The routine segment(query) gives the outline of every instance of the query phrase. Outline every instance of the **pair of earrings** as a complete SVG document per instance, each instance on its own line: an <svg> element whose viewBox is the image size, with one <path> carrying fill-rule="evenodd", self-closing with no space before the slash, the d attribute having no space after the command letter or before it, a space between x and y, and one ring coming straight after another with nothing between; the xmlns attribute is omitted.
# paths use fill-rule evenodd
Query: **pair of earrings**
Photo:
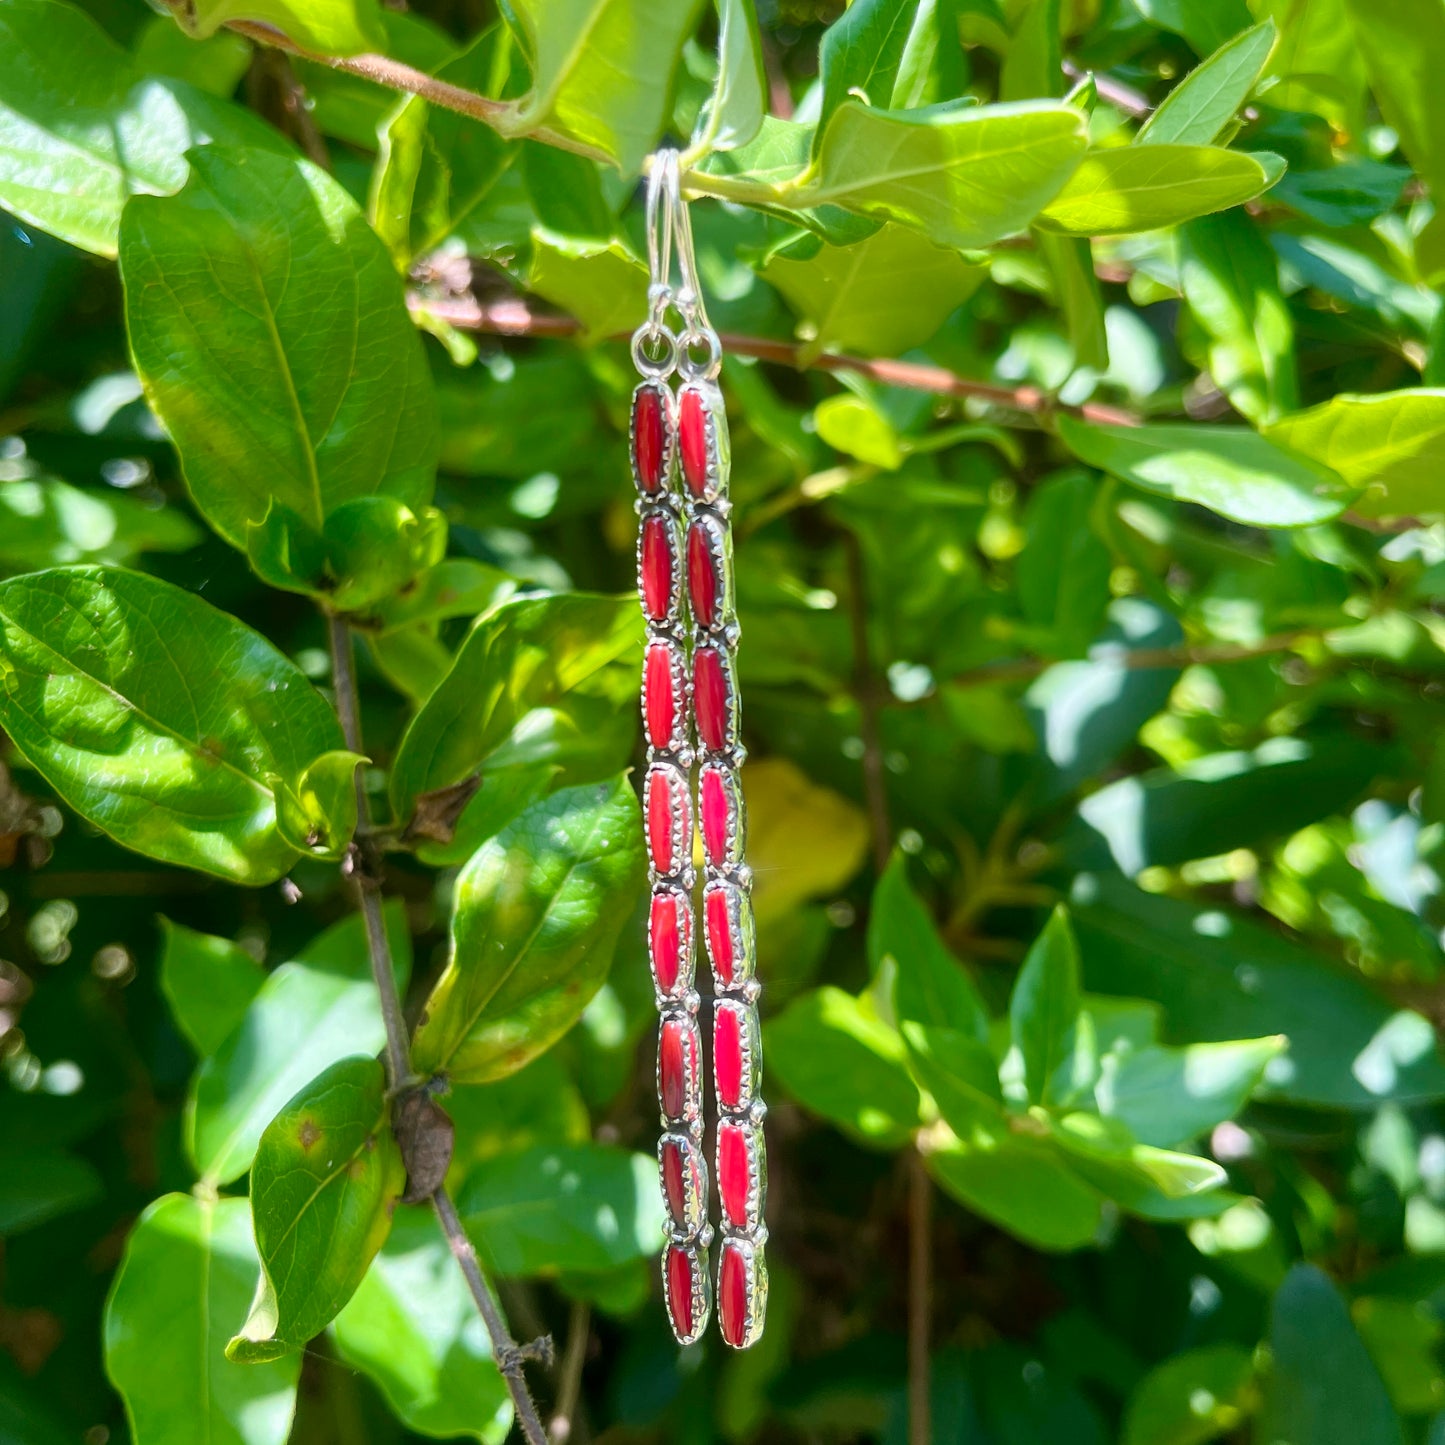
<svg viewBox="0 0 1445 1445"><path fill-rule="evenodd" d="M712 1309L708 1170L703 1150L703 1062L694 948L693 779L703 847L702 930L713 979L712 1056L717 1119L714 1160L721 1229L716 1293L720 1330L727 1345L745 1349L761 1336L767 1296L763 1214L766 1180L751 876L744 861L745 817L739 774L743 761L736 670L739 631L735 613L728 491L730 455L724 402L716 383L722 348L702 305L686 208L681 198L676 151L655 156L648 191L650 315L633 337L633 358L643 378L633 394L631 427L633 473L639 496L638 587L647 628L641 700L649 755L642 795L650 869L649 953L660 1019L657 1083L663 1131L659 1144L659 1177L668 1221L662 1283L672 1326L679 1343L692 1343L705 1331ZM676 241L682 284L675 294L671 286L671 252ZM677 334L666 323L674 307L684 323Z"/></svg>

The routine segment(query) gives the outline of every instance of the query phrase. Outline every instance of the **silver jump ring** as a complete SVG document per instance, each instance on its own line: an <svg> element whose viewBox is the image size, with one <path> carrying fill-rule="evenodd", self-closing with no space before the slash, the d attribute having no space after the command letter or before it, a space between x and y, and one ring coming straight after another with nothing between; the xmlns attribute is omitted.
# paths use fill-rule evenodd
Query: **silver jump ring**
<svg viewBox="0 0 1445 1445"><path fill-rule="evenodd" d="M648 320L634 332L631 342L632 359L638 372L648 377L661 379L667 377L676 368L678 361L678 339L666 326L655 320ZM646 349L649 345L662 348L662 355L656 358L649 356Z"/></svg>
<svg viewBox="0 0 1445 1445"><path fill-rule="evenodd" d="M721 369L722 349L720 339L715 331L708 327L689 326L676 340L676 367L687 380L714 380ZM699 347L707 347L706 359L700 361L694 358L693 351Z"/></svg>

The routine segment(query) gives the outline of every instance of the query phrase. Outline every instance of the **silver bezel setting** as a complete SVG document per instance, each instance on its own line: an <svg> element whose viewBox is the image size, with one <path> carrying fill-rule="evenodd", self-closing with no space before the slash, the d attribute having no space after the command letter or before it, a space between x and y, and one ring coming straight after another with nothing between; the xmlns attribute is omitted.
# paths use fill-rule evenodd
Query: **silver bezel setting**
<svg viewBox="0 0 1445 1445"><path fill-rule="evenodd" d="M702 828L704 851L709 877L719 876L733 872L743 864L746 839L746 812L739 774L727 759L710 756L699 769L696 806L696 816L701 826L704 815L704 788L707 777L711 775L720 779L727 808L722 855L715 858L707 842L706 828Z"/></svg>
<svg viewBox="0 0 1445 1445"><path fill-rule="evenodd" d="M740 767L746 753L740 743L740 706L735 671L735 663L731 649L719 640L701 633L694 647L689 694L694 690L699 656L710 651L719 659L724 695L723 738L720 746L714 747L706 742L699 725L696 729L698 757L705 760L721 760Z"/></svg>
<svg viewBox="0 0 1445 1445"><path fill-rule="evenodd" d="M644 781L644 833L654 885L663 880L675 881L680 888L690 891L695 884L695 871L692 859L693 827L690 792L687 776L677 764L667 759L657 759L649 765ZM652 789L660 783L666 789L674 866L671 870L661 868L653 855L650 822Z"/></svg>
<svg viewBox="0 0 1445 1445"><path fill-rule="evenodd" d="M719 1294L721 1287L723 1261L729 1250L736 1251L744 1262L745 1298L742 1338L735 1344L728 1340L725 1332L720 1331L724 1342L732 1348L747 1349L760 1337L765 1316L768 1291L768 1279L763 1246L767 1232L763 1230L756 1239L750 1239L741 1235L731 1235L726 1238L718 1252Z"/></svg>
<svg viewBox="0 0 1445 1445"><path fill-rule="evenodd" d="M662 1017L659 1033L656 1074L657 1092L662 1123L670 1130L683 1129L695 1138L700 1140L702 1132L702 1050L701 1033L696 1015L685 1011L669 1010ZM684 1096L681 1114L669 1115L663 1102L662 1061L662 1041L669 1026L675 1026L683 1032L683 1078Z"/></svg>
<svg viewBox="0 0 1445 1445"><path fill-rule="evenodd" d="M701 537L709 559L713 583L714 622L705 626L697 617L696 608L692 609L694 623L701 631L714 635L726 633L735 622L734 571L732 559L731 529L712 509L698 506L691 509L683 540L683 564L691 584L692 569L689 555L691 534L695 532Z"/></svg>
<svg viewBox="0 0 1445 1445"><path fill-rule="evenodd" d="M660 1137L658 1147L659 1184L669 1216L664 1229L669 1243L684 1245L695 1237L704 1245L712 1235L707 1221L708 1207L708 1174L705 1157L698 1140L688 1133L670 1130ZM684 1218L680 1221L673 1219L667 1188L664 1161L668 1149L675 1147L682 1158Z"/></svg>
<svg viewBox="0 0 1445 1445"><path fill-rule="evenodd" d="M659 378L647 377L635 387L631 398L629 414L629 446L632 475L639 496L647 502L656 502L668 496L673 487L677 454L677 434L675 400L672 388ZM659 485L655 492L647 489L642 480L637 453L637 409L640 396L644 391L656 391L661 398L663 427Z"/></svg>
<svg viewBox="0 0 1445 1445"><path fill-rule="evenodd" d="M720 1117L760 1121L763 1109L759 1095L761 1076L761 1048L760 1029L756 1011L751 1002L734 997L721 996L714 999L713 1035L714 1086ZM727 1013L734 1015L738 1022L739 1049L741 1057L740 1084L737 1104L724 1105L717 1081L717 1034L718 1020Z"/></svg>
<svg viewBox="0 0 1445 1445"><path fill-rule="evenodd" d="M689 379L679 387L675 401L675 432L678 438L676 449L678 472L681 487L688 500L713 505L726 500L729 484L731 453L726 411L720 388L710 379ZM681 432L682 398L689 393L695 393L702 404L706 462L703 490L694 491L681 464Z"/></svg>
<svg viewBox="0 0 1445 1445"><path fill-rule="evenodd" d="M681 1345L689 1345L696 1342L706 1330L711 1316L712 1297L711 1272L708 1246L701 1241L692 1244L670 1241L664 1248L661 1259L663 1294L674 1335ZM668 1272L670 1253L675 1249L688 1256L691 1267L691 1281L693 1330L684 1331L674 1314Z"/></svg>
<svg viewBox="0 0 1445 1445"><path fill-rule="evenodd" d="M735 880L723 877L711 877L705 885L703 908L703 934L716 989L720 994L737 991L754 979L756 970L756 951L755 926L750 891ZM707 898L716 892L725 895L729 932L733 954L733 977L725 980L717 969L707 928Z"/></svg>
<svg viewBox="0 0 1445 1445"><path fill-rule="evenodd" d="M650 965L657 997L661 1004L673 1005L684 1002L693 990L696 963L694 918L691 898L688 892L670 884L662 883L653 890L649 906L648 949ZM677 977L672 989L665 989L660 981L652 939L651 918L652 907L659 902L666 902L675 908L678 925L679 943Z"/></svg>
<svg viewBox="0 0 1445 1445"><path fill-rule="evenodd" d="M766 1151L761 1125L750 1120L724 1116L719 1119L716 1130L715 1161L720 1217L725 1239L740 1236L755 1237L762 1228L767 1186ZM725 1129L737 1130L743 1135L748 1167L748 1180L743 1223L737 1224L728 1219L722 1182L722 1138Z"/></svg>
<svg viewBox="0 0 1445 1445"><path fill-rule="evenodd" d="M652 751L671 753L686 767L692 762L694 755L690 743L691 682L685 647L674 637L653 630L648 636L644 651L641 687L641 701L644 731ZM671 733L666 740L653 739L648 724L648 701L650 689L650 660L654 648L662 649L667 657L673 709Z"/></svg>
<svg viewBox="0 0 1445 1445"><path fill-rule="evenodd" d="M680 633L683 626L683 605L686 583L685 533L673 509L664 502L648 502L640 511L636 550L636 575L639 604L649 628L666 635ZM644 588L644 541L648 524L653 521L660 521L665 529L671 564L667 604L664 614L659 617L648 612ZM649 640L657 636L656 631Z"/></svg>

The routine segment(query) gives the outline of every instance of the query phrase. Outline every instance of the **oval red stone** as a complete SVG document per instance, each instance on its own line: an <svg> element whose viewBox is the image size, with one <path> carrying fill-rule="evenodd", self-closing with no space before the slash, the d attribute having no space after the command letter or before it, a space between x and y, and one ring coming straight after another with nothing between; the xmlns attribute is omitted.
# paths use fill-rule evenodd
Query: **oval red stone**
<svg viewBox="0 0 1445 1445"><path fill-rule="evenodd" d="M707 436L708 416L701 396L696 389L690 388L682 393L679 420L680 448L684 475L690 490L697 496L703 496L707 489L708 440Z"/></svg>
<svg viewBox="0 0 1445 1445"><path fill-rule="evenodd" d="M729 798L725 780L717 768L707 768L701 773L700 804L703 838L708 862L711 867L722 867L727 862L730 814Z"/></svg>
<svg viewBox="0 0 1445 1445"><path fill-rule="evenodd" d="M644 519L641 532L641 589L645 615L653 621L665 621L670 609L673 584L673 565L671 525L665 516L654 513Z"/></svg>
<svg viewBox="0 0 1445 1445"><path fill-rule="evenodd" d="M672 655L669 647L661 642L648 646L645 663L646 721L649 743L654 748L665 749L671 747L677 714L673 680Z"/></svg>
<svg viewBox="0 0 1445 1445"><path fill-rule="evenodd" d="M714 1066L719 1106L733 1111L741 1106L744 1068L741 1017L739 1007L719 1003L715 1009L714 1026Z"/></svg>
<svg viewBox="0 0 1445 1445"><path fill-rule="evenodd" d="M687 546L688 584L693 616L698 625L706 629L713 626L719 615L718 596L720 579L704 526L694 523L689 532Z"/></svg>
<svg viewBox="0 0 1445 1445"><path fill-rule="evenodd" d="M733 983L735 966L731 913L727 891L723 888L713 888L706 892L704 901L705 921L709 954L715 973L725 986Z"/></svg>
<svg viewBox="0 0 1445 1445"><path fill-rule="evenodd" d="M686 1164L680 1144L668 1141L662 1146L662 1173L667 1203L673 1223L680 1227L685 1227L687 1222L687 1191L685 1177Z"/></svg>
<svg viewBox="0 0 1445 1445"><path fill-rule="evenodd" d="M704 745L712 751L722 751L728 743L729 723L728 688L721 655L717 648L699 646L694 655L694 696L698 734Z"/></svg>
<svg viewBox="0 0 1445 1445"><path fill-rule="evenodd" d="M721 1122L718 1127L718 1185L724 1221L729 1226L740 1230L747 1228L750 1166L748 1130L739 1125Z"/></svg>
<svg viewBox="0 0 1445 1445"><path fill-rule="evenodd" d="M651 956L658 985L667 994L676 987L679 975L683 945L682 900L674 894L669 893L654 896L651 901L649 923Z"/></svg>
<svg viewBox="0 0 1445 1445"><path fill-rule="evenodd" d="M668 1250L666 1268L666 1283L670 1311L677 1333L685 1337L691 1337L695 1330L693 1307L693 1269L691 1257L685 1249L671 1245Z"/></svg>
<svg viewBox="0 0 1445 1445"><path fill-rule="evenodd" d="M747 1280L748 1266L740 1248L727 1243L723 1248L719 1276L719 1314L721 1329L726 1342L735 1347L741 1347L746 1336L747 1320L748 1285Z"/></svg>
<svg viewBox="0 0 1445 1445"><path fill-rule="evenodd" d="M662 490L666 433L666 421L662 391L657 385L638 388L634 398L632 422L638 484L650 495Z"/></svg>
<svg viewBox="0 0 1445 1445"><path fill-rule="evenodd" d="M663 767L648 772L646 783L646 801L648 844L654 868L661 874L671 874L680 862L676 854L676 839L689 831L687 818L685 789L675 786L672 775ZM680 810L684 813L679 821L678 814Z"/></svg>
<svg viewBox="0 0 1445 1445"><path fill-rule="evenodd" d="M670 1119L682 1120L690 1092L688 1087L694 1064L693 1042L687 1025L677 1019L668 1019L662 1023L659 1039L659 1060L660 1100L664 1114Z"/></svg>

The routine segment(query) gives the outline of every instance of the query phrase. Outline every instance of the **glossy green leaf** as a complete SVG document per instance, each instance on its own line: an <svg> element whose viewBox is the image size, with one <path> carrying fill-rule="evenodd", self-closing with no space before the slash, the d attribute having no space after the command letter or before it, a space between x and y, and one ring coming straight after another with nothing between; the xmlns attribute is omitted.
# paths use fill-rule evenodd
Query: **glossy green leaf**
<svg viewBox="0 0 1445 1445"><path fill-rule="evenodd" d="M981 1042L988 1040L988 1021L984 1006L961 961L954 956L941 939L927 910L909 884L905 855L896 853L874 890L868 925L868 953L875 977L885 968L893 972L893 998L897 1019L957 1031Z"/></svg>
<svg viewBox="0 0 1445 1445"><path fill-rule="evenodd" d="M557 704L575 690L592 686L604 671L625 660L629 676L634 679L642 628L634 600L583 594L514 598L477 622L458 651L452 667L405 732L393 763L391 793L399 815L406 815L415 796L457 783L477 771L529 711Z"/></svg>
<svg viewBox="0 0 1445 1445"><path fill-rule="evenodd" d="M783 192L787 202L813 207L829 204L917 229L939 244L963 248L983 247L1022 230L1056 197L1078 164L1086 145L1082 117L1070 106L1037 102L956 108L942 107L907 113L878 112L856 101L845 101L829 122L819 147L816 176L809 185Z"/></svg>
<svg viewBox="0 0 1445 1445"><path fill-rule="evenodd" d="M1279 1035L1257 1039L1195 1044L1174 1048L1152 1045L1104 1057L1097 1093L1100 1113L1123 1122L1141 1143L1165 1148L1183 1145L1236 1115L1263 1078L1265 1069L1284 1049L1287 1041Z"/></svg>
<svg viewBox="0 0 1445 1445"><path fill-rule="evenodd" d="M207 37L232 20L258 21L273 27L305 49L326 54L349 55L367 51L386 51L387 39L377 0L187 0L172 7L172 13L185 30L196 37Z"/></svg>
<svg viewBox="0 0 1445 1445"><path fill-rule="evenodd" d="M1108 368L1108 346L1102 295L1095 272L1091 245L1087 238L1062 236L1042 229L1033 231L1035 244L1048 269L1056 302L1062 309L1075 365L1102 371Z"/></svg>
<svg viewBox="0 0 1445 1445"><path fill-rule="evenodd" d="M1269 188L1285 170L1282 162L1272 154L1257 156L1210 146L1170 144L1105 148L1091 151L1040 217L1040 224L1065 233L1086 236L1130 233L1172 225L1252 200Z"/></svg>
<svg viewBox="0 0 1445 1445"><path fill-rule="evenodd" d="M1346 1304L1331 1281L1312 1264L1296 1264L1274 1297L1269 1336L1271 1367L1265 1378L1260 1438L1307 1445L1401 1445L1406 1436L1379 1375L1351 1321Z"/></svg>
<svg viewBox="0 0 1445 1445"><path fill-rule="evenodd" d="M426 1004L413 1044L416 1067L427 1072L443 1071L458 1082L483 1083L515 1072L548 1048L569 1029L606 978L622 925L642 883L643 851L637 801L625 776L608 783L564 790L526 810L475 854L458 878L453 892L452 957Z"/></svg>
<svg viewBox="0 0 1445 1445"><path fill-rule="evenodd" d="M1218 1344L1185 1351L1156 1366L1134 1389L1127 1404L1121 1445L1200 1445L1231 1433L1252 1410L1253 1363L1249 1351L1232 1344Z"/></svg>
<svg viewBox="0 0 1445 1445"><path fill-rule="evenodd" d="M1024 1083L1030 1100L1046 1104L1066 1101L1091 1085L1097 1066L1086 1030L1080 1027L1081 1001L1078 950L1066 911L1057 907L1031 948L1017 978L1010 1002L1010 1030L1013 1047L1021 1057Z"/></svg>
<svg viewBox="0 0 1445 1445"><path fill-rule="evenodd" d="M586 1105L558 1050L540 1057L516 1073L483 1086L455 1089L444 1104L455 1125L455 1144L449 1182L458 1189L477 1166L498 1156L522 1153L539 1146L585 1143L591 1136L591 1125Z"/></svg>
<svg viewBox="0 0 1445 1445"><path fill-rule="evenodd" d="M801 996L764 1027L764 1043L769 1073L797 1101L866 1144L889 1149L904 1143L919 1124L920 1094L905 1068L906 1053L902 1039L859 1000L831 986Z"/></svg>
<svg viewBox="0 0 1445 1445"><path fill-rule="evenodd" d="M0 50L9 62L0 81L0 204L17 216L81 248L114 257L122 208L130 194L171 194L185 183L189 169L186 152L211 142L285 149L277 133L249 113L177 80L146 76L87 14L62 0L7 0L0 12Z"/></svg>
<svg viewBox="0 0 1445 1445"><path fill-rule="evenodd" d="M255 886L281 877L298 855L276 829L276 778L297 778L314 759L341 742L336 716L293 664L246 626L172 584L117 569L80 567L33 574L0 583L0 720L17 747L68 804L125 845L150 856Z"/></svg>
<svg viewBox="0 0 1445 1445"><path fill-rule="evenodd" d="M904 53L919 17L917 0L857 0L825 32L819 47L819 65L822 90L818 119L818 137L832 116L849 97L862 100L869 106L885 110L894 108L893 97Z"/></svg>
<svg viewBox="0 0 1445 1445"><path fill-rule="evenodd" d="M808 259L790 259L785 253L774 256L761 274L785 296L801 319L808 354L855 350L874 355L894 355L928 341L949 314L976 290L986 275L985 268L967 263L955 251L937 246L906 227L887 225L868 238L848 247L822 246Z"/></svg>
<svg viewBox="0 0 1445 1445"><path fill-rule="evenodd" d="M719 28L718 51L718 73L708 105L700 119L695 148L705 151L730 151L746 145L757 135L769 108L768 85L756 12L752 0L716 0Z"/></svg>
<svg viewBox="0 0 1445 1445"><path fill-rule="evenodd" d="M490 1340L462 1274L430 1209L399 1209L390 1234L358 1288L332 1324L332 1334L341 1359L374 1381L399 1419L417 1433L445 1439L465 1437L493 1445L502 1445L510 1430L512 1415L509 1391L494 1362Z"/></svg>
<svg viewBox="0 0 1445 1445"><path fill-rule="evenodd" d="M1260 527L1295 527L1312 525L1336 517L1353 498L1356 489L1335 472L1246 429L1217 424L1155 423L1136 427L1087 423L1061 416L1058 431L1070 449L1081 460L1147 491L1206 507L1233 521Z"/></svg>
<svg viewBox="0 0 1445 1445"><path fill-rule="evenodd" d="M869 465L894 472L901 467L905 458L904 442L883 411L864 398L844 393L825 398L814 410L813 419L817 436L830 447Z"/></svg>
<svg viewBox="0 0 1445 1445"><path fill-rule="evenodd" d="M459 1194L457 1207L469 1235L490 1272L506 1276L551 1275L559 1271L596 1272L655 1255L662 1245L664 1217L658 1186L658 1168L655 1157L586 1142L568 1147L546 1146L492 1159L476 1168Z"/></svg>
<svg viewBox="0 0 1445 1445"><path fill-rule="evenodd" d="M899 1027L907 1050L908 1069L915 1082L930 1095L943 1120L962 1141L984 1145L998 1137L1003 1126L1004 1102L998 1074L998 1065L988 1045L969 1032L901 1019Z"/></svg>
<svg viewBox="0 0 1445 1445"><path fill-rule="evenodd" d="M134 1445L192 1445L200 1439L215 1445L283 1445L291 1431L301 1360L293 1355L249 1368L226 1359L225 1342L247 1310L254 1291L258 1263L247 1200L210 1199L172 1193L152 1202L131 1231L105 1309L104 1342L107 1373L123 1399Z"/></svg>
<svg viewBox="0 0 1445 1445"><path fill-rule="evenodd" d="M1215 1042L1284 1034L1289 1050L1269 1066L1260 1096L1332 1108L1373 1109L1386 1100L1423 1102L1445 1097L1445 1070L1431 1028L1419 1014L1398 1008L1356 974L1334 966L1307 947L1222 910L1143 893L1122 880L1084 876L1074 890L1071 907L1086 983L1091 991L1159 1001L1164 1013L1166 1041Z"/></svg>
<svg viewBox="0 0 1445 1445"><path fill-rule="evenodd" d="M1202 55L1208 55L1244 27L1250 24L1250 12L1244 0L1134 0L1135 6L1154 24L1183 36Z"/></svg>
<svg viewBox="0 0 1445 1445"><path fill-rule="evenodd" d="M1113 865L1131 877L1151 866L1174 866L1194 858L1209 857L1287 834L1345 807L1359 796L1378 774L1390 771L1390 753L1378 745L1347 738L1324 739L1315 745L1296 738L1275 738L1251 752L1210 754L1176 770L1162 769L1124 778L1093 793L1080 804L1076 822L1065 831L1065 845L1075 866L1092 869Z"/></svg>
<svg viewBox="0 0 1445 1445"><path fill-rule="evenodd" d="M202 1060L214 1055L243 1018L248 1008L266 980L266 974L255 957L230 940L204 934L162 917L162 947L160 961L160 981L176 1023Z"/></svg>
<svg viewBox="0 0 1445 1445"><path fill-rule="evenodd" d="M1093 513L1100 497L1097 481L1091 476L1072 471L1045 482L1032 492L1024 519L1026 540L1017 560L1015 578L1019 601L1027 622L1044 631L1049 650L1082 655L1101 629L1109 602L1110 552L1094 528Z"/></svg>
<svg viewBox="0 0 1445 1445"><path fill-rule="evenodd" d="M532 89L499 118L508 134L557 134L600 151L615 162L625 175L636 176L665 126L672 79L685 40L694 32L702 0L683 0L659 9L641 0L506 0L505 9L532 69Z"/></svg>
<svg viewBox="0 0 1445 1445"><path fill-rule="evenodd" d="M29 1229L93 1203L103 1192L103 1181L94 1167L76 1155L57 1148L42 1146L9 1151L4 1171L0 1175L0 1240L18 1235Z"/></svg>
<svg viewBox="0 0 1445 1445"><path fill-rule="evenodd" d="M345 854L356 828L358 807L355 786L356 767L367 762L364 756L339 748L323 754L302 772L294 784L280 783L277 794L277 820L279 832L297 849L316 857L339 859Z"/></svg>
<svg viewBox="0 0 1445 1445"><path fill-rule="evenodd" d="M1445 488L1441 470L1445 460L1445 390L1420 388L1369 395L1342 394L1304 412L1283 419L1267 430L1270 439L1337 472L1349 486L1364 489L1354 506L1363 514L1371 517L1445 513Z"/></svg>
<svg viewBox="0 0 1445 1445"><path fill-rule="evenodd" d="M186 1112L187 1147L196 1169L212 1184L225 1185L248 1170L267 1123L306 1082L350 1054L382 1050L385 1034L368 959L364 926L359 914L351 914L314 939L298 956L270 972L240 1022L213 1056L206 1058L193 1080ZM401 906L392 904L386 911L387 934L402 988L411 967L411 946Z"/></svg>
<svg viewBox="0 0 1445 1445"><path fill-rule="evenodd" d="M144 552L182 552L198 544L203 534L184 515L172 509L155 510L120 492L75 487L50 476L10 478L0 489L0 563L13 570L25 571L84 562L127 562Z"/></svg>
<svg viewBox="0 0 1445 1445"><path fill-rule="evenodd" d="M436 455L436 410L426 363L388 256L344 189L307 161L213 147L195 154L190 184L173 199L142 198L126 210L120 253L131 345L150 403L175 441L190 492L212 525L232 544L264 559L269 581L329 591L351 580L336 571L357 549L339 508L363 500L373 549L403 542L430 499ZM352 565L363 573L372 560L365 548Z"/></svg>
<svg viewBox="0 0 1445 1445"><path fill-rule="evenodd" d="M1141 1144L1120 1121L1080 1110L1048 1121L1050 1138L1061 1147L1074 1170L1129 1211L1149 1217L1172 1217L1174 1204L1214 1192L1227 1180L1223 1168L1211 1159ZM1227 1197L1222 1195L1217 1207L1213 1201L1202 1201L1204 1212L1220 1212ZM1186 1214L1195 1212L1185 1203Z"/></svg>
<svg viewBox="0 0 1445 1445"><path fill-rule="evenodd" d="M1279 285L1277 258L1252 221L1243 212L1233 211L1189 222L1180 231L1180 278L1190 311L1207 336L1207 372L1240 413L1257 425L1264 425L1298 406L1293 324Z"/></svg>
<svg viewBox="0 0 1445 1445"><path fill-rule="evenodd" d="M1181 81L1147 118L1136 136L1136 144L1208 145L1217 141L1247 100L1266 65L1277 37L1277 28L1270 19L1231 38Z"/></svg>
<svg viewBox="0 0 1445 1445"><path fill-rule="evenodd" d="M581 320L588 339L599 341L632 330L647 310L647 269L623 240L605 240L577 239L537 228L532 235L532 258L526 288Z"/></svg>
<svg viewBox="0 0 1445 1445"><path fill-rule="evenodd" d="M247 1320L226 1348L227 1357L248 1364L273 1360L299 1349L329 1324L354 1293L390 1232L392 1213L406 1185L406 1173L391 1129L384 1068L376 1059L348 1058L336 1063L298 1092L267 1126L251 1170L250 1197L262 1279Z"/></svg>

